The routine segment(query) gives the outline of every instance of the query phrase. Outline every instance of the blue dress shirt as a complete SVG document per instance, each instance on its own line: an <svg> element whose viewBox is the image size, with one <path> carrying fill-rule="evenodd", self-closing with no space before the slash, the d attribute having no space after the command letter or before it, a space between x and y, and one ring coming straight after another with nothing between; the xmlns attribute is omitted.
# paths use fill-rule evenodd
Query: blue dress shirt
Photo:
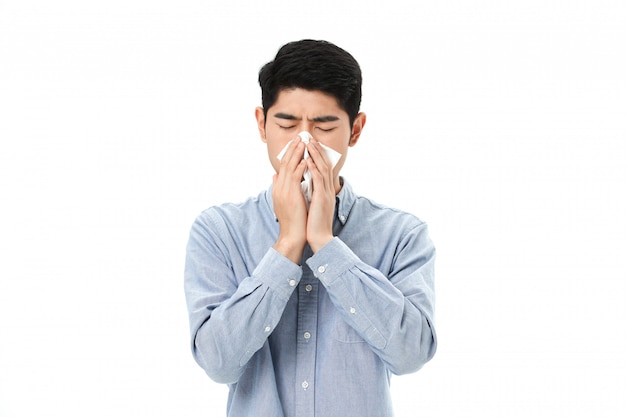
<svg viewBox="0 0 626 417"><path fill-rule="evenodd" d="M213 381L229 385L227 416L232 417L384 417L393 415L389 387L391 375L415 372L434 356L437 342L434 327L434 269L435 249L428 235L427 225L411 214L382 206L356 194L345 181L337 199L332 240L315 254L306 245L301 265L293 263L272 248L279 234L279 225L274 215L270 189L240 204L227 204L207 209L198 216L191 229L185 267L185 290L190 320L192 354Z"/></svg>

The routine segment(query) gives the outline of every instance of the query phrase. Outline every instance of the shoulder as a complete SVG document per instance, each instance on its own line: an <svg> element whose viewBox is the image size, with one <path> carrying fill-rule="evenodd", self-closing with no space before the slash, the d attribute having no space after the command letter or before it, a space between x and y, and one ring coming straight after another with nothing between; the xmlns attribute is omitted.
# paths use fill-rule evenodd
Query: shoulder
<svg viewBox="0 0 626 417"><path fill-rule="evenodd" d="M370 198L358 195L355 199L354 206L354 210L365 220L372 222L378 222L386 224L402 225L407 228L413 228L422 226L426 226L426 223L414 214L395 207L389 206L376 201Z"/></svg>
<svg viewBox="0 0 626 417"><path fill-rule="evenodd" d="M267 215L272 213L267 200L267 189L257 195L238 202L228 202L206 208L197 216L194 222L194 227L200 227L213 230L218 233L221 233L234 228L244 228L252 222L258 222L260 218L267 217Z"/></svg>
<svg viewBox="0 0 626 417"><path fill-rule="evenodd" d="M402 240L410 234L420 233L427 230L427 224L414 214L396 207L380 203L371 198L356 193L349 182L342 178L343 187L338 197L339 208L338 209L339 218L343 222L342 218L348 218L349 230L360 230L373 238L377 236L386 236L392 239Z"/></svg>
<svg viewBox="0 0 626 417"><path fill-rule="evenodd" d="M372 239L383 241L391 247L395 247L396 252L405 247L411 247L413 252L417 253L434 252L434 246L427 223L413 213L383 204L366 197L359 196L355 199L354 210L358 215L353 219L357 221L356 229L361 229Z"/></svg>
<svg viewBox="0 0 626 417"><path fill-rule="evenodd" d="M236 218L240 218L240 216L256 213L267 207L267 202L266 197L267 191L264 191L255 196L252 196L238 202L228 202L217 205L211 206L205 209L198 215L198 219L206 219L221 218L225 219L234 217Z"/></svg>

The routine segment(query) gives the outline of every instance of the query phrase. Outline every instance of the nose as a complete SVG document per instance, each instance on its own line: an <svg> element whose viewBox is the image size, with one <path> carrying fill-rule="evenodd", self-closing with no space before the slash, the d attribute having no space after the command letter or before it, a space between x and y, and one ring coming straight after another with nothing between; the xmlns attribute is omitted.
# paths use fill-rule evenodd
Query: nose
<svg viewBox="0 0 626 417"><path fill-rule="evenodd" d="M314 126L312 121L310 121L305 119L301 121L300 122L298 128L298 132L301 132L305 131L312 135Z"/></svg>
<svg viewBox="0 0 626 417"><path fill-rule="evenodd" d="M309 141L312 137L311 133L307 130L303 130L298 133L303 142L308 143Z"/></svg>

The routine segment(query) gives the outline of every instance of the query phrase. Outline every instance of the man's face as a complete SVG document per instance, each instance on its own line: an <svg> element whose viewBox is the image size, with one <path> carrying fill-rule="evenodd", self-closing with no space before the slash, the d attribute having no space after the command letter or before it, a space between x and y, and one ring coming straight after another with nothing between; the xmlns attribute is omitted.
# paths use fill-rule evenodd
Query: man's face
<svg viewBox="0 0 626 417"><path fill-rule="evenodd" d="M312 91L299 88L282 90L279 94L277 100L267 111L267 117L264 117L262 108L256 108L256 116L262 140L267 144L269 160L277 173L281 162L276 157L289 141L293 139L302 131L308 131L314 139L342 154L341 158L334 168L334 177L337 177L346 157L348 147L355 145L365 121L365 114L359 114L353 128L350 123L348 114L341 108L334 97L320 91Z"/></svg>

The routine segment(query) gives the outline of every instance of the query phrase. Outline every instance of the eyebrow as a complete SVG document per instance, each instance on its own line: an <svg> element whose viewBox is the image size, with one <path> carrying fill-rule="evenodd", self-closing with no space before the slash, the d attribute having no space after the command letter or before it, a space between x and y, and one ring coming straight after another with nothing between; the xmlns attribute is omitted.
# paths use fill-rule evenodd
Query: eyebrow
<svg viewBox="0 0 626 417"><path fill-rule="evenodd" d="M331 122L339 120L339 117L332 115L328 115L326 116L322 116L316 117L310 120L311 121L322 123L327 122ZM295 121L302 120L293 115L285 113L275 113L274 117L286 120L297 120Z"/></svg>

